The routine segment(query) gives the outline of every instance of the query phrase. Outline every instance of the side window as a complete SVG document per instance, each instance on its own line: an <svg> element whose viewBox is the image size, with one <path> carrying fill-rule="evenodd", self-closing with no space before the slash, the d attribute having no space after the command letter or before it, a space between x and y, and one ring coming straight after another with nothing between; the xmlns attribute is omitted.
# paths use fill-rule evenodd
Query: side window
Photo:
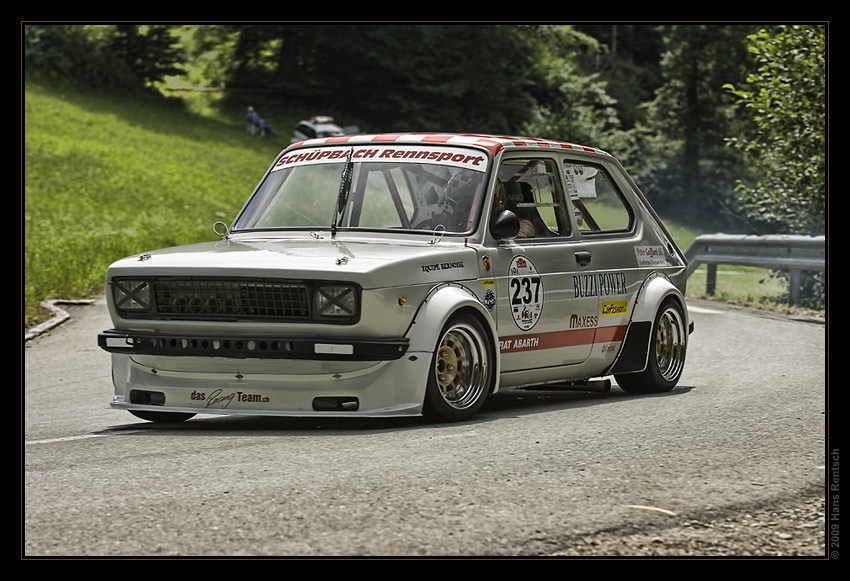
<svg viewBox="0 0 850 581"><path fill-rule="evenodd" d="M569 196L578 229L583 233L599 233L631 230L633 214L622 198L609 176L601 169L592 165L566 160L564 164L565 177Z"/></svg>
<svg viewBox="0 0 850 581"><path fill-rule="evenodd" d="M511 210L519 217L521 226L519 238L543 238L569 235L569 223L565 216L564 196L560 186L556 161L548 159L508 159L503 162L498 172L494 198L494 215L503 210Z"/></svg>

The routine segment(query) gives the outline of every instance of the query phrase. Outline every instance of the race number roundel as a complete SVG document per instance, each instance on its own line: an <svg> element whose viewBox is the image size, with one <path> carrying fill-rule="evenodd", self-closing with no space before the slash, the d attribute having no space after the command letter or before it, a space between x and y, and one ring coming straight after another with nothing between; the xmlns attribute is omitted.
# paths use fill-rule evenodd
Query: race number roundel
<svg viewBox="0 0 850 581"><path fill-rule="evenodd" d="M544 294L541 277L531 261L526 256L517 256L512 260L509 270L509 292L511 313L516 324L522 331L528 331L536 325L541 315L544 299Z"/></svg>

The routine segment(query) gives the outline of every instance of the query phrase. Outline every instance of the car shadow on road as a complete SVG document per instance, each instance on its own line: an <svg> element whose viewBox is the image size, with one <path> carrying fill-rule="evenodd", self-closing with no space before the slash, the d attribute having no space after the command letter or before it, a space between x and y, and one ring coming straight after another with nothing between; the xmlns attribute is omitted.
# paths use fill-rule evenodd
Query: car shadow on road
<svg viewBox="0 0 850 581"><path fill-rule="evenodd" d="M481 411L472 418L463 422L449 423L435 421L420 417L406 418L365 418L345 417L323 418L300 418L265 416L198 415L183 423L168 424L154 423L131 417L132 423L119 424L105 429L100 433L105 435L138 434L143 433L154 435L207 435L214 432L226 433L229 437L240 433L252 436L267 434L321 433L329 435L335 432L342 434L396 431L414 429L438 429L454 425L467 425L489 422L510 417L607 404L632 399L682 396L693 390L694 386L679 386L669 392L657 394L629 394L614 386L607 392L591 392L542 387L538 388L506 389L489 397Z"/></svg>
<svg viewBox="0 0 850 581"><path fill-rule="evenodd" d="M504 414L533 413L560 409L591 406L630 399L668 397L686 394L693 390L694 386L678 386L669 392L649 394L631 394L613 386L609 392L595 392L557 388L539 387L515 389L506 389L488 398L481 413L485 415L489 413Z"/></svg>

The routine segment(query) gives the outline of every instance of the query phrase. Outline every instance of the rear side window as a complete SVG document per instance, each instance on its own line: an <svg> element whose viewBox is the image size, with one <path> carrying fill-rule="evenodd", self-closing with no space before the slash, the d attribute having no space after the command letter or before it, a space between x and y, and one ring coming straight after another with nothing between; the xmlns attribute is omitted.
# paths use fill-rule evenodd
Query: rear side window
<svg viewBox="0 0 850 581"><path fill-rule="evenodd" d="M580 232L587 234L626 231L632 229L633 213L624 201L622 196L611 179L600 167L566 160L564 164L564 170L568 193L576 223Z"/></svg>

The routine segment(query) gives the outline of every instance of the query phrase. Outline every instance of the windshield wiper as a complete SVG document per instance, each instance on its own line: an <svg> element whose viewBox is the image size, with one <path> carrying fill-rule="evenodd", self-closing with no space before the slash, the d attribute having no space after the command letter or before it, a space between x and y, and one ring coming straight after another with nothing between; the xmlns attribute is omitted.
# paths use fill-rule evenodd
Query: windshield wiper
<svg viewBox="0 0 850 581"><path fill-rule="evenodd" d="M352 180L353 166L352 159L353 147L349 152L345 166L342 173L340 186L337 201L337 206L331 226L331 236L334 238L346 206L350 192Z"/></svg>

